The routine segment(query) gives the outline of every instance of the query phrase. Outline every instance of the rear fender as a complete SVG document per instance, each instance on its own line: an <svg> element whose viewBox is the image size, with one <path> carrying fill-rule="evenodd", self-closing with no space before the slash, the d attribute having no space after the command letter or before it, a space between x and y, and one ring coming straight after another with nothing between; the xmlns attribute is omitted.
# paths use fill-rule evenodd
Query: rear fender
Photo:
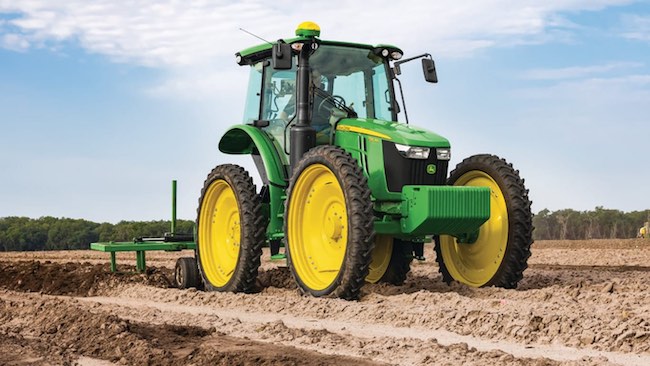
<svg viewBox="0 0 650 366"><path fill-rule="evenodd" d="M287 174L282 160L278 154L271 139L262 131L255 127L247 125L237 125L229 129L221 139L218 146L220 151L227 154L244 154L259 155L263 163L264 167L263 172L258 165L260 175L266 184L266 177L271 184L283 187L287 186Z"/></svg>
<svg viewBox="0 0 650 366"><path fill-rule="evenodd" d="M218 146L220 151L227 154L251 154L264 184L268 186L269 196L269 202L264 204L268 205L268 214L269 224L267 228L267 239L279 239L283 237L283 199L288 181L285 166L275 147L273 142L266 133L253 126L245 125L237 125L229 129L221 139Z"/></svg>

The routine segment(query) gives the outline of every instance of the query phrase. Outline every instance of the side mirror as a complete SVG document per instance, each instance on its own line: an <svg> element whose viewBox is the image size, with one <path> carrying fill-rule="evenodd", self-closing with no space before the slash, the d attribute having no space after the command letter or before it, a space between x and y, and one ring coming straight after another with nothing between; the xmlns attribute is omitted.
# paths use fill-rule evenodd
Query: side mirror
<svg viewBox="0 0 650 366"><path fill-rule="evenodd" d="M436 83L438 82L438 80L434 61L428 58L424 58L423 57L422 62L424 77L427 82Z"/></svg>
<svg viewBox="0 0 650 366"><path fill-rule="evenodd" d="M292 68L292 50L290 45L286 43L282 40L278 40L276 44L272 48L272 65L273 69L278 70L287 70Z"/></svg>

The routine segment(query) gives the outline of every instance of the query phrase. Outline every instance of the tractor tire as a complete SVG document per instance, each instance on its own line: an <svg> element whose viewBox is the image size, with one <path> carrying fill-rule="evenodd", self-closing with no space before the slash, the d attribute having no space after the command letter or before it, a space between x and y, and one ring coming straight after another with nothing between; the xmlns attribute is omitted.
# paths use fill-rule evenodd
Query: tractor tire
<svg viewBox="0 0 650 366"><path fill-rule="evenodd" d="M175 267L174 276L175 283L177 287L181 289L194 288L200 288L200 276L197 263L195 257L182 257L177 259Z"/></svg>
<svg viewBox="0 0 650 366"><path fill-rule="evenodd" d="M394 285L402 285L405 281L411 269L411 264L413 260L413 251L411 242L395 239L393 247L392 254L388 268L380 280L380 282L388 283Z"/></svg>
<svg viewBox="0 0 650 366"><path fill-rule="evenodd" d="M295 167L287 193L287 199L285 203L285 248L291 272L301 292L317 297L332 297L350 300L358 299L368 273L374 244L373 209L367 180L358 164L346 151L334 146L319 146L308 151Z"/></svg>
<svg viewBox="0 0 650 366"><path fill-rule="evenodd" d="M436 258L443 281L449 283L454 280L475 287L493 286L514 289L523 277L523 272L527 267L527 261L530 256L530 248L533 242L532 235L533 228L531 206L524 180L520 178L518 171L513 169L512 165L496 156L484 154L472 156L459 163L450 175L446 184L460 186L486 186L491 188L490 217L480 228L477 241L470 244L458 243L455 237L444 235L435 237Z"/></svg>
<svg viewBox="0 0 650 366"><path fill-rule="evenodd" d="M265 239L266 220L262 213L260 198L256 193L256 189L251 178L246 170L239 166L225 163L213 169L206 179L199 202L197 222L197 238L196 255L205 289L210 291L254 293L262 249Z"/></svg>
<svg viewBox="0 0 650 366"><path fill-rule="evenodd" d="M401 285L405 282L408 272L410 272L410 266L413 259L412 247L411 242L397 239L390 236L380 235L376 235L375 246L372 255L372 259L368 276L366 278L366 282L373 283L388 283L394 285Z"/></svg>

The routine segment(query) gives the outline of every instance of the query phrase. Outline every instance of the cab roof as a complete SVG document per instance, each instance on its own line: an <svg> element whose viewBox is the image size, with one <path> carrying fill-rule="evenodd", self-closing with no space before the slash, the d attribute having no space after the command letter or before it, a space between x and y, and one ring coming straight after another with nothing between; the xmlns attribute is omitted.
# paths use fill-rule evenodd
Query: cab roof
<svg viewBox="0 0 650 366"><path fill-rule="evenodd" d="M239 65L251 65L271 56L272 48L277 42L273 42L265 43L250 47L236 53ZM371 50L378 49L388 49L392 51L396 51L403 52L398 47L390 45L380 44L375 46L367 44L317 39L321 45L329 45L367 49ZM311 37L297 37L283 40L286 44L291 44L315 39Z"/></svg>

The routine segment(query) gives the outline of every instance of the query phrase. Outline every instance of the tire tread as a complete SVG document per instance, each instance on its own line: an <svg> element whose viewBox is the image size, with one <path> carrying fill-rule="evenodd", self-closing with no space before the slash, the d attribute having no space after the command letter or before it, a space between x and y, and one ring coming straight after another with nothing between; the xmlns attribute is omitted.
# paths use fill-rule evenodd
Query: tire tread
<svg viewBox="0 0 650 366"><path fill-rule="evenodd" d="M500 267L490 281L483 286L491 286L514 289L523 278L523 272L528 267L527 262L531 254L530 248L533 242L532 233L534 229L532 222L531 202L528 195L529 191L525 187L524 180L519 176L519 171L514 169L511 163L494 155L486 154L481 154L466 158L451 172L447 184L451 185L466 172L474 170L481 170L490 175L499 185L506 199L509 229L506 253ZM435 239L436 260L444 282L450 283L454 280L443 262L438 235Z"/></svg>
<svg viewBox="0 0 650 366"><path fill-rule="evenodd" d="M222 287L213 286L206 277L202 268L199 249L197 244L196 254L199 269L206 291L239 292L250 293L256 291L256 281L261 260L262 248L266 238L265 233L267 220L262 213L262 206L253 181L248 172L240 166L232 164L223 164L216 167L209 173L202 189L197 212L197 229L199 225L201 207L205 193L209 187L215 180L222 179L226 181L234 191L239 206L241 234L239 258L233 274L229 282ZM197 234L197 241L202 240Z"/></svg>

